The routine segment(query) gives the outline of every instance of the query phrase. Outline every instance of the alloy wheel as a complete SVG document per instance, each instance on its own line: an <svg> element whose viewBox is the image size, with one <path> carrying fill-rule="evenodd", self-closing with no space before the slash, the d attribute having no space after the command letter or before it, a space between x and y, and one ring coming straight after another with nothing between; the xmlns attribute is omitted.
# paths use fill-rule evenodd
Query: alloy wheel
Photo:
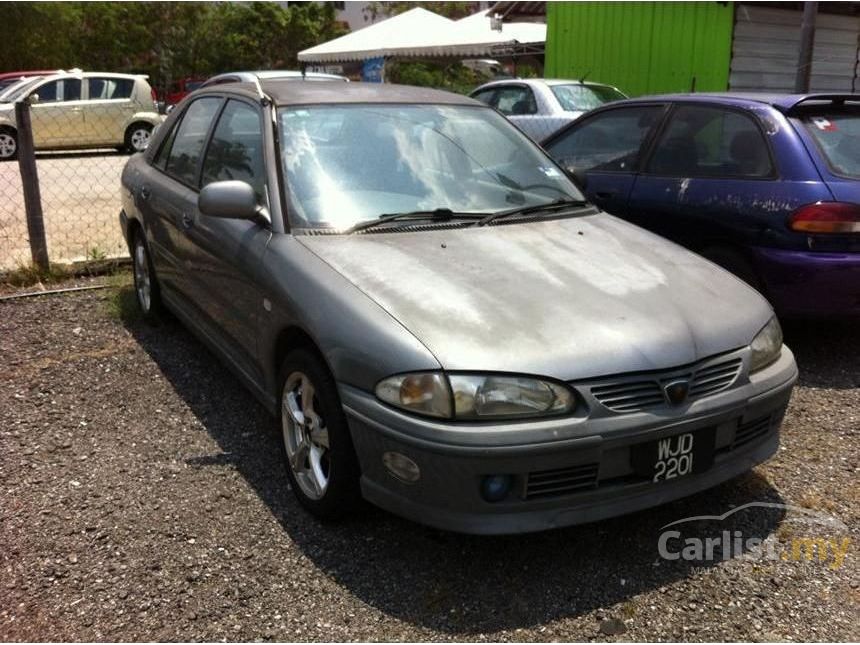
<svg viewBox="0 0 860 645"><path fill-rule="evenodd" d="M318 412L319 404L314 385L306 374L298 370L289 375L285 382L282 399L282 432L289 466L302 493L312 500L320 500L325 494L328 486L330 473L329 444L329 434L324 420Z"/></svg>
<svg viewBox="0 0 860 645"><path fill-rule="evenodd" d="M149 313L151 306L151 279L148 260L145 246L140 236L138 236L135 242L134 253L134 282L139 305L144 313Z"/></svg>
<svg viewBox="0 0 860 645"><path fill-rule="evenodd" d="M0 133L0 158L10 158L15 155L17 148L17 143L15 138L13 135L6 133Z"/></svg>
<svg viewBox="0 0 860 645"><path fill-rule="evenodd" d="M149 143L151 134L150 130L146 128L137 128L131 133L130 140L133 149L137 152L145 150Z"/></svg>

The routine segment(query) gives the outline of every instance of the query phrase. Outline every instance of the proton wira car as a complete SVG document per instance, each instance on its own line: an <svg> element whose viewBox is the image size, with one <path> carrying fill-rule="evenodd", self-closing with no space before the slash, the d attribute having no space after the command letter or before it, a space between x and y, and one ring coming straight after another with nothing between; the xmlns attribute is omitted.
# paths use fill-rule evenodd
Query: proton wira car
<svg viewBox="0 0 860 645"><path fill-rule="evenodd" d="M336 519L364 499L418 522L456 531L487 534L535 531L631 512L691 494L743 473L772 455L797 371L772 310L760 295L728 272L684 249L595 208L542 150L494 110L468 97L388 84L264 81L260 85L236 83L199 90L173 111L145 153L132 156L123 172L121 225L133 258L135 291L142 312L152 319L165 307L206 342L281 422L287 474L300 503L316 516Z"/></svg>

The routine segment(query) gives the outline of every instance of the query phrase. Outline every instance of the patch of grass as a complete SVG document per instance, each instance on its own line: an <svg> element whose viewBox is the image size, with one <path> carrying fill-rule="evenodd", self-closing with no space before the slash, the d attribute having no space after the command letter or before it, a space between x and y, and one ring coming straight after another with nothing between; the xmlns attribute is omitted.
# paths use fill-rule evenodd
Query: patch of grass
<svg viewBox="0 0 860 645"><path fill-rule="evenodd" d="M109 316L125 324L129 324L136 323L142 320L142 314L138 305L133 285L127 279L123 284L119 284L110 289L110 294L106 301L107 309Z"/></svg>
<svg viewBox="0 0 860 645"><path fill-rule="evenodd" d="M12 287L24 287L39 284L52 284L69 278L71 274L66 266L60 265L50 264L47 270L43 271L34 265L22 265L16 269L0 274L0 284L6 285Z"/></svg>

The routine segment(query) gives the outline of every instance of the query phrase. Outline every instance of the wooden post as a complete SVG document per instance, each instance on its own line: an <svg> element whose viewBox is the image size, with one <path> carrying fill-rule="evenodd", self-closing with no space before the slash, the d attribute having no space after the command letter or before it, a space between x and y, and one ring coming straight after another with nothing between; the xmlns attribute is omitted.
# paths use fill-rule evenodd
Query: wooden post
<svg viewBox="0 0 860 645"><path fill-rule="evenodd" d="M29 101L25 100L16 101L15 108L17 131L17 137L18 159L23 190L30 247L33 264L42 272L47 272L49 268L49 262L42 207L39 183L36 164Z"/></svg>
<svg viewBox="0 0 860 645"><path fill-rule="evenodd" d="M818 1L806 1L804 5L802 20L800 44L794 89L795 93L809 93L810 80L813 55Z"/></svg>

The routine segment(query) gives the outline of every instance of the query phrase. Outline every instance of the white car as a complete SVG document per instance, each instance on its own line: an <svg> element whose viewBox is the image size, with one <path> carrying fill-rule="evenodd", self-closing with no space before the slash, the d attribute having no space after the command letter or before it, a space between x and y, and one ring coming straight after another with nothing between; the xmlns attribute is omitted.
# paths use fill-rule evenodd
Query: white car
<svg viewBox="0 0 860 645"><path fill-rule="evenodd" d="M541 141L582 114L609 102L627 98L617 87L589 81L537 79L504 79L485 84L475 89L470 96L497 109L535 141Z"/></svg>

